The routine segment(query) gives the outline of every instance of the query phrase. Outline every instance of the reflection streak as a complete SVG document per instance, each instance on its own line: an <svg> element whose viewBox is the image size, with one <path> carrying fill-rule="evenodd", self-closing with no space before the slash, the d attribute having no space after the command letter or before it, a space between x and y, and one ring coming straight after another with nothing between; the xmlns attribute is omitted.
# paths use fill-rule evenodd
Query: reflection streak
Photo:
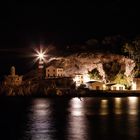
<svg viewBox="0 0 140 140"><path fill-rule="evenodd" d="M71 111L72 115L76 116L80 116L84 115L84 114L83 110L84 112L83 107L83 101L78 98L73 98L70 103L70 105L72 109Z"/></svg>
<svg viewBox="0 0 140 140"><path fill-rule="evenodd" d="M71 98L70 104L70 108L69 112L70 111L69 119L68 123L69 121L68 132L68 140L83 140L87 139L88 134L87 133L88 128L87 128L88 126L87 121L84 114L84 101L81 101L81 100L77 98L73 98L72 100Z"/></svg>
<svg viewBox="0 0 140 140"><path fill-rule="evenodd" d="M138 98L136 97L128 97L128 113L132 115L136 115L138 112Z"/></svg>
<svg viewBox="0 0 140 140"><path fill-rule="evenodd" d="M49 107L50 105L48 101L44 99L37 99L35 100L34 100L30 109L29 120L29 126L27 132L28 136L32 137L31 138L31 140L46 140L46 138L50 140L53 139L52 136L52 134L50 134L51 130L51 126L52 127L50 122L51 122L50 112Z"/></svg>
<svg viewBox="0 0 140 140"><path fill-rule="evenodd" d="M107 115L108 113L108 100L101 100L100 113L100 115Z"/></svg>
<svg viewBox="0 0 140 140"><path fill-rule="evenodd" d="M121 103L122 99L120 98L115 98L115 114L119 114L118 115L122 114L122 104Z"/></svg>

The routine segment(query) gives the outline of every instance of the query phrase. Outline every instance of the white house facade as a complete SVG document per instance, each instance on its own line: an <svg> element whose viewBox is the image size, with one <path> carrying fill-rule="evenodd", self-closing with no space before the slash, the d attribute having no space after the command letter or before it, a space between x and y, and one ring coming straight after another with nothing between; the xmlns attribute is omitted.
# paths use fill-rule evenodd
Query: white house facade
<svg viewBox="0 0 140 140"><path fill-rule="evenodd" d="M84 83L83 74L75 74L74 78L72 79L76 82L76 86L79 86Z"/></svg>
<svg viewBox="0 0 140 140"><path fill-rule="evenodd" d="M115 84L111 86L111 90L125 90L125 86L121 84Z"/></svg>
<svg viewBox="0 0 140 140"><path fill-rule="evenodd" d="M130 90L140 90L140 78L134 78L132 84L132 89Z"/></svg>

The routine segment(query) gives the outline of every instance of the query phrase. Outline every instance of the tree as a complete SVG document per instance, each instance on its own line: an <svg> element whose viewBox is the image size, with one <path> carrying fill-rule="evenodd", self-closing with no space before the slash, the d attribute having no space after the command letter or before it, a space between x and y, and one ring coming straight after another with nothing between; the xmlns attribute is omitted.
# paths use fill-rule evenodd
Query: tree
<svg viewBox="0 0 140 140"><path fill-rule="evenodd" d="M114 82L118 84L120 84L125 85L127 89L131 86L130 80L129 77L128 77L123 74L120 73L116 75L115 78Z"/></svg>
<svg viewBox="0 0 140 140"><path fill-rule="evenodd" d="M90 79L101 80L102 77L100 75L98 70L97 69L97 68L94 69L88 72Z"/></svg>
<svg viewBox="0 0 140 140"><path fill-rule="evenodd" d="M136 64L135 68L136 72L138 70L139 72L140 68L140 37L138 37L136 38L129 43L125 43L122 48L123 52L129 56L129 58L134 60Z"/></svg>

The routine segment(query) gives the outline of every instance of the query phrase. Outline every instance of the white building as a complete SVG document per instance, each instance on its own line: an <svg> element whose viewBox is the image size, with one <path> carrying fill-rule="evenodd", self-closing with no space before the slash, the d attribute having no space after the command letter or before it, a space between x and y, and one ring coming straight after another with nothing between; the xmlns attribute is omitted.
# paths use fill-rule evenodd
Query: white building
<svg viewBox="0 0 140 140"><path fill-rule="evenodd" d="M115 84L110 87L112 91L113 90L125 90L125 86L121 84Z"/></svg>
<svg viewBox="0 0 140 140"><path fill-rule="evenodd" d="M23 76L16 75L15 73L16 73L14 65L13 67L12 65L10 75L6 76L5 75L4 84L6 85L10 85L14 86L14 85L18 86L21 85Z"/></svg>
<svg viewBox="0 0 140 140"><path fill-rule="evenodd" d="M140 90L140 78L134 78L132 84L132 90Z"/></svg>
<svg viewBox="0 0 140 140"><path fill-rule="evenodd" d="M63 68L51 66L50 66L46 68L46 78L57 77L63 77L64 76L64 72Z"/></svg>
<svg viewBox="0 0 140 140"><path fill-rule="evenodd" d="M84 81L83 74L75 74L74 78L72 79L76 82L76 86L79 86L84 83Z"/></svg>

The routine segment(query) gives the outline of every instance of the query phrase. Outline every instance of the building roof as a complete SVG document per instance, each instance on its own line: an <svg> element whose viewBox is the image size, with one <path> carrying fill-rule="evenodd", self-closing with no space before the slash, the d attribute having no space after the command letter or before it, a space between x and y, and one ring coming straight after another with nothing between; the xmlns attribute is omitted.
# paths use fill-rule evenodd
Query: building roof
<svg viewBox="0 0 140 140"><path fill-rule="evenodd" d="M122 84L117 84L117 83L111 86L126 86Z"/></svg>
<svg viewBox="0 0 140 140"><path fill-rule="evenodd" d="M115 83L107 83L106 86L111 86L117 84Z"/></svg>
<svg viewBox="0 0 140 140"><path fill-rule="evenodd" d="M92 80L85 83L102 83L103 85L103 82L95 80Z"/></svg>

